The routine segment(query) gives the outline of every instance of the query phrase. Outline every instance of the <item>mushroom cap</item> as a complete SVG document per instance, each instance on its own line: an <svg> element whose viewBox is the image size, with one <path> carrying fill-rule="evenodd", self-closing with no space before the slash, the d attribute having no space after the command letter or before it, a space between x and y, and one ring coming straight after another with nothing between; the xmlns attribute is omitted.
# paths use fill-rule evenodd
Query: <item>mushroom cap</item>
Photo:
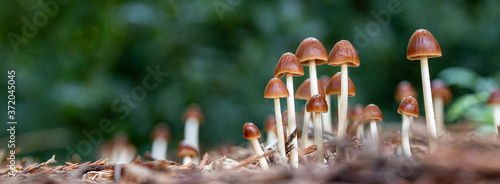
<svg viewBox="0 0 500 184"><path fill-rule="evenodd" d="M339 66L345 64L346 64L350 67L358 67L360 64L358 53L356 51L354 47L349 41L345 40L340 40L342 41L337 42L332 49L328 57L328 65L335 66Z"/></svg>
<svg viewBox="0 0 500 184"><path fill-rule="evenodd" d="M416 98L418 97L418 95L415 89L411 83L407 81L403 81L399 83L396 88L395 97L396 102L400 102L406 98L408 96L412 96Z"/></svg>
<svg viewBox="0 0 500 184"><path fill-rule="evenodd" d="M413 97L411 96L407 96L400 104L397 111L400 114L408 115L412 116L417 117L419 116L419 108L417 100Z"/></svg>
<svg viewBox="0 0 500 184"><path fill-rule="evenodd" d="M488 104L493 105L500 105L500 89L496 89L492 91L487 101Z"/></svg>
<svg viewBox="0 0 500 184"><path fill-rule="evenodd" d="M183 116L183 121L186 122L188 118L193 118L197 119L200 124L203 122L204 118L201 108L198 104L193 104L195 103L191 104L186 108L186 109Z"/></svg>
<svg viewBox="0 0 500 184"><path fill-rule="evenodd" d="M392 144L400 145L402 144L402 140L400 131L397 131L394 135L391 141Z"/></svg>
<svg viewBox="0 0 500 184"><path fill-rule="evenodd" d="M163 123L158 123L154 128L153 135L153 139L156 138L163 138L167 140L170 140L171 138L171 136L169 128L167 124Z"/></svg>
<svg viewBox="0 0 500 184"><path fill-rule="evenodd" d="M308 37L301 42L297 49L295 54L303 66L304 65L308 65L310 60L311 61L315 61L316 65L321 65L326 64L328 58L328 54L325 48L321 42L317 39L312 37Z"/></svg>
<svg viewBox="0 0 500 184"><path fill-rule="evenodd" d="M322 83L320 84L325 88L323 89L326 93L326 87L330 79L330 77L326 75L321 75L323 76L319 77L319 81Z"/></svg>
<svg viewBox="0 0 500 184"><path fill-rule="evenodd" d="M243 129L243 135L245 139L253 139L260 138L261 136L259 129L258 130L257 126L250 122L248 122L244 124Z"/></svg>
<svg viewBox="0 0 500 184"><path fill-rule="evenodd" d="M281 78L287 73L292 75L293 76L302 76L304 75L304 71L303 67L297 57L293 54L289 52L287 52L281 56L275 68L274 75L274 77Z"/></svg>
<svg viewBox="0 0 500 184"><path fill-rule="evenodd" d="M304 100L308 100L311 96L310 81L310 79L308 78L300 85L296 91L295 96L295 98ZM323 89L323 86L319 80L318 81L318 91L320 95L325 96L325 91L319 89Z"/></svg>
<svg viewBox="0 0 500 184"><path fill-rule="evenodd" d="M272 99L279 98L285 98L289 96L289 93L286 87L286 86L281 79L277 78L272 78L268 83L265 89L264 96L264 98Z"/></svg>
<svg viewBox="0 0 500 184"><path fill-rule="evenodd" d="M306 111L309 112L318 112L325 113L328 111L328 107L327 103L325 99L322 95L318 94L315 94L309 99L306 105Z"/></svg>
<svg viewBox="0 0 500 184"><path fill-rule="evenodd" d="M277 126L276 125L276 119L274 115L268 115L265 120L264 123L264 129L267 131L272 131L273 127Z"/></svg>
<svg viewBox="0 0 500 184"><path fill-rule="evenodd" d="M383 120L383 116L381 111L377 105L373 104L368 104L363 111L363 116L366 121L374 121L379 122Z"/></svg>
<svg viewBox="0 0 500 184"><path fill-rule="evenodd" d="M188 156L191 157L198 157L199 154L197 150L186 141L184 140L180 142L178 146L177 155L179 158L183 158Z"/></svg>
<svg viewBox="0 0 500 184"><path fill-rule="evenodd" d="M433 35L428 31L424 29L419 29L414 32L409 41L407 49L407 59L410 60L418 60L423 57L432 58L437 57L441 57L442 55L441 49L439 44Z"/></svg>
<svg viewBox="0 0 500 184"><path fill-rule="evenodd" d="M326 93L327 95L336 94L340 94L341 92L341 72L337 72L335 75L334 74L330 80L329 80L327 85L326 86ZM351 79L348 76L348 96L351 97L355 96L356 92L355 86L354 85Z"/></svg>
<svg viewBox="0 0 500 184"><path fill-rule="evenodd" d="M282 115L282 119L283 125L288 125L288 112L289 111L285 110ZM298 116L296 112L295 111L296 126L298 123Z"/></svg>
<svg viewBox="0 0 500 184"><path fill-rule="evenodd" d="M360 104L358 104L354 106L354 108L349 111L348 116L349 116L348 119L350 119L354 121L358 121L358 120L362 119L363 116L364 106Z"/></svg>
<svg viewBox="0 0 500 184"><path fill-rule="evenodd" d="M432 97L434 98L439 97L443 98L444 103L447 104L451 101L452 97L452 94L445 82L439 79L436 79L432 81L431 85L431 89Z"/></svg>

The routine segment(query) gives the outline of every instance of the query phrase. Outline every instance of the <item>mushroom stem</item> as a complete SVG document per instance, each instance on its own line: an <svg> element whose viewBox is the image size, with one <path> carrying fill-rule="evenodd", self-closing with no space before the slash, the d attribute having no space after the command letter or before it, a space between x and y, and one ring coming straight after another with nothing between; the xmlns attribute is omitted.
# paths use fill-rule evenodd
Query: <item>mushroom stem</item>
<svg viewBox="0 0 500 184"><path fill-rule="evenodd" d="M493 110L494 122L497 127L500 126L500 105L494 105L492 106Z"/></svg>
<svg viewBox="0 0 500 184"><path fill-rule="evenodd" d="M339 117L338 128L337 139L341 141L345 138L346 130L347 110L348 98L348 68L347 64L342 64L341 67L341 91L340 98ZM336 152L339 159L347 159L345 154L347 150L344 149L337 145L337 150Z"/></svg>
<svg viewBox="0 0 500 184"><path fill-rule="evenodd" d="M332 123L331 112L333 108L331 108L331 95L326 95L325 98L326 101L328 106L328 112L326 113L322 113L323 126L323 130L328 133L332 133Z"/></svg>
<svg viewBox="0 0 500 184"><path fill-rule="evenodd" d="M164 138L156 137L158 138L155 138L152 145L151 156L153 158L159 160L166 160L166 155L168 144L167 140Z"/></svg>
<svg viewBox="0 0 500 184"><path fill-rule="evenodd" d="M258 157L259 156L264 154L264 153L261 147L260 148L260 144L256 138L252 139L250 139L254 149ZM261 157L259 160L260 165L263 170L268 170L269 168L267 161L265 157Z"/></svg>
<svg viewBox="0 0 500 184"><path fill-rule="evenodd" d="M375 121L371 120L373 121L370 121L370 127L372 139L373 142L378 143L379 140L378 135L377 125Z"/></svg>
<svg viewBox="0 0 500 184"><path fill-rule="evenodd" d="M278 148L281 158L286 159L286 155L284 139L283 125L282 120L281 113L280 100L279 98L275 98L274 101L275 111L276 125L278 137Z"/></svg>
<svg viewBox="0 0 500 184"><path fill-rule="evenodd" d="M186 165L190 163L191 162L193 162L193 159L189 156L187 156L183 158L183 165Z"/></svg>
<svg viewBox="0 0 500 184"><path fill-rule="evenodd" d="M359 124L361 125L358 125L356 135L359 139L363 139L364 137L363 138L364 134L364 128L363 124Z"/></svg>
<svg viewBox="0 0 500 184"><path fill-rule="evenodd" d="M402 154L402 150L401 145L397 145L396 148L396 155L401 156Z"/></svg>
<svg viewBox="0 0 500 184"><path fill-rule="evenodd" d="M185 139L189 144L194 146L195 149L199 150L198 137L199 126L199 122L198 119L191 117L187 119L185 125L185 129L184 136L185 134Z"/></svg>
<svg viewBox="0 0 500 184"><path fill-rule="evenodd" d="M403 153L406 157L410 157L411 155L410 144L409 140L410 122L410 116L408 115L404 115L402 125L402 130L401 134L402 138L402 147Z"/></svg>
<svg viewBox="0 0 500 184"><path fill-rule="evenodd" d="M286 76L286 84L289 95L287 98L288 121L288 128L289 132L293 132L296 128L296 118L295 114L296 114L295 110L294 97L293 79L293 75L287 73ZM297 141L297 137L294 137L293 141L292 139L292 145L295 147L291 150L290 155L290 162L294 167L298 168L298 152L297 147L298 143Z"/></svg>
<svg viewBox="0 0 500 184"><path fill-rule="evenodd" d="M438 135L441 135L445 129L444 124L444 114L443 110L444 104L443 98L439 97L435 97L433 100L434 106L435 115L437 132Z"/></svg>
<svg viewBox="0 0 500 184"><path fill-rule="evenodd" d="M421 63L421 69L422 79L423 91L425 110L427 127L427 131L429 138L429 142L430 152L433 153L436 149L438 145L437 144L437 135L436 126L433 107L432 102L432 98L430 81L428 65L428 61L427 57L423 57L420 59Z"/></svg>
<svg viewBox="0 0 500 184"><path fill-rule="evenodd" d="M276 138L276 137L272 131L270 130L266 131L267 134L266 139L266 145L270 145Z"/></svg>
<svg viewBox="0 0 500 184"><path fill-rule="evenodd" d="M324 162L323 153L323 145L322 130L321 121L320 117L321 117L320 113L316 112L314 114L313 120L314 118L314 130L315 144L317 149L316 152L317 163L322 163Z"/></svg>
<svg viewBox="0 0 500 184"><path fill-rule="evenodd" d="M311 60L310 62L309 60L309 68L310 78L311 96L318 94L318 87L317 80L316 65L315 60Z"/></svg>
<svg viewBox="0 0 500 184"><path fill-rule="evenodd" d="M308 133L310 121L310 112L307 112L304 107L304 115L303 126L301 136L301 148L303 149L308 147L309 146L308 139L309 141Z"/></svg>

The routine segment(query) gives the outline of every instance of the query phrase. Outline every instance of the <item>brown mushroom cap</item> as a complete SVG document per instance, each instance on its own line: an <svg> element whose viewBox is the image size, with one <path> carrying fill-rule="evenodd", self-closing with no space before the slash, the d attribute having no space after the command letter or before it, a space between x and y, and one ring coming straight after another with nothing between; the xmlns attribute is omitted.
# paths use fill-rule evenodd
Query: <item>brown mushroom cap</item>
<svg viewBox="0 0 500 184"><path fill-rule="evenodd" d="M243 129L243 135L245 139L253 139L260 138L261 136L259 129L258 130L257 126L250 122L248 122L244 124Z"/></svg>
<svg viewBox="0 0 500 184"><path fill-rule="evenodd" d="M496 89L492 91L487 101L488 104L493 105L500 105L500 89Z"/></svg>
<svg viewBox="0 0 500 184"><path fill-rule="evenodd" d="M198 151L187 142L185 141L181 141L178 146L177 155L179 158L190 157L198 157L199 154Z"/></svg>
<svg viewBox="0 0 500 184"><path fill-rule="evenodd" d="M341 92L341 72L337 72L328 82L327 86L326 87L326 93L327 95L336 94L340 94ZM354 85L351 79L348 76L348 96L351 97L355 96L356 92L355 86Z"/></svg>
<svg viewBox="0 0 500 184"><path fill-rule="evenodd" d="M282 119L283 125L288 125L288 112L289 111L285 110L282 115ZM295 113L296 125L298 124L298 117L297 113Z"/></svg>
<svg viewBox="0 0 500 184"><path fill-rule="evenodd" d="M354 47L349 41L345 40L340 40L342 41L337 42L332 49L328 57L328 65L335 66L339 66L345 64L346 64L350 67L358 67L360 64L358 53L356 51Z"/></svg>
<svg viewBox="0 0 500 184"><path fill-rule="evenodd" d="M395 97L396 102L400 103L403 100L408 96L412 96L416 98L418 97L418 95L415 89L411 83L407 81L403 81L399 83L396 88Z"/></svg>
<svg viewBox="0 0 500 184"><path fill-rule="evenodd" d="M412 96L408 96L401 102L399 107L397 111L400 114L408 115L416 117L420 116L419 115L419 108L417 100L413 97Z"/></svg>
<svg viewBox="0 0 500 184"><path fill-rule="evenodd" d="M264 125L264 129L267 131L272 131L273 127L277 126L276 125L276 120L274 115L268 115L265 120Z"/></svg>
<svg viewBox="0 0 500 184"><path fill-rule="evenodd" d="M289 96L289 94L285 84L284 85L283 81L278 78L272 78L268 83L265 89L264 96L264 98L270 99L281 98L285 98Z"/></svg>
<svg viewBox="0 0 500 184"><path fill-rule="evenodd" d="M432 81L431 85L431 89L432 97L434 98L438 97L442 98L445 104L447 104L451 101L452 97L452 94L445 82L439 79L436 79Z"/></svg>
<svg viewBox="0 0 500 184"><path fill-rule="evenodd" d="M306 111L309 112L317 112L326 113L328 110L327 102L323 96L319 94L315 94L309 99L306 105Z"/></svg>
<svg viewBox="0 0 500 184"><path fill-rule="evenodd" d="M348 114L349 117L347 117L353 121L357 121L361 119L362 119L363 116L364 106L360 104L356 104L352 110L351 108Z"/></svg>
<svg viewBox="0 0 500 184"><path fill-rule="evenodd" d="M201 123L203 122L204 118L201 108L198 104L190 104L186 109L184 113L183 119L184 123L187 119L191 118L195 118L196 119Z"/></svg>
<svg viewBox="0 0 500 184"><path fill-rule="evenodd" d="M409 41L407 49L407 59L410 60L418 60L423 57L432 58L437 57L441 57L442 55L441 49L439 44L433 35L428 31L424 29L419 29L414 32Z"/></svg>
<svg viewBox="0 0 500 184"><path fill-rule="evenodd" d="M363 116L366 121L374 121L379 122L383 120L383 116L381 111L377 105L373 104L368 104L363 111Z"/></svg>
<svg viewBox="0 0 500 184"><path fill-rule="evenodd" d="M391 141L392 144L400 145L402 144L402 140L400 131L397 131L394 135L394 136Z"/></svg>
<svg viewBox="0 0 500 184"><path fill-rule="evenodd" d="M308 78L300 85L296 91L295 96L295 98L304 100L308 100L311 96L310 83L310 79ZM319 80L318 81L318 89L324 89L323 86ZM326 96L324 90L318 90L319 94L323 96Z"/></svg>
<svg viewBox="0 0 500 184"><path fill-rule="evenodd" d="M304 65L308 65L310 60L311 61L315 61L316 65L321 65L326 64L328 56L328 54L325 48L321 42L315 38L311 37L308 37L301 42L297 49L295 54L303 66Z"/></svg>
<svg viewBox="0 0 500 184"><path fill-rule="evenodd" d="M293 76L303 76L304 74L304 70L300 62L297 57L293 54L289 52L287 52L281 56L275 68L274 75L274 77L280 78L287 74L287 73L292 75Z"/></svg>
<svg viewBox="0 0 500 184"><path fill-rule="evenodd" d="M169 128L167 124L163 123L158 123L154 128L153 135L153 139L156 138L163 138L169 140L171 139L171 136Z"/></svg>

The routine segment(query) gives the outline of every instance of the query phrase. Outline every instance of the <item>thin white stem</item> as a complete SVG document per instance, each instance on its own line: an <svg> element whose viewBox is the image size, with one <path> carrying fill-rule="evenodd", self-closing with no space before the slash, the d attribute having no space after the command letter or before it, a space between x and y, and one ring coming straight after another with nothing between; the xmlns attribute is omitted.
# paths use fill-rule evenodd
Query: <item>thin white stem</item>
<svg viewBox="0 0 500 184"><path fill-rule="evenodd" d="M273 141L274 139L275 141L276 137L272 131L273 130L270 130L266 131L267 136L266 137L266 145L270 145Z"/></svg>
<svg viewBox="0 0 500 184"><path fill-rule="evenodd" d="M278 137L278 147L279 153L282 159L286 159L286 153L284 139L283 125L282 121L281 112L280 101L279 97L274 99L275 111L276 125Z"/></svg>
<svg viewBox="0 0 500 184"><path fill-rule="evenodd" d="M259 141L255 138L256 139L250 139L254 149L258 157L259 156L265 154L260 146L260 145ZM265 157L263 157L259 159L259 161L260 165L263 170L268 170L269 168L267 161Z"/></svg>
<svg viewBox="0 0 500 184"><path fill-rule="evenodd" d="M288 133L292 133L296 128L297 127L296 122L294 98L293 77L292 75L288 74L286 74L286 81L287 89L289 93L289 97L287 99L288 122ZM292 141L292 145L294 146L290 153L290 162L294 167L298 168L298 151L297 147L298 143L297 138L296 136Z"/></svg>
<svg viewBox="0 0 500 184"><path fill-rule="evenodd" d="M323 153L323 146L322 129L321 122L320 118L321 116L319 112L315 112L314 115L313 120L314 118L314 130L315 144L317 148L316 152L316 156L318 163L323 163L324 158Z"/></svg>
<svg viewBox="0 0 500 184"><path fill-rule="evenodd" d="M156 138L155 138L152 145L151 156L153 158L159 160L166 160L166 155L168 144L166 138L162 138L158 137Z"/></svg>
<svg viewBox="0 0 500 184"><path fill-rule="evenodd" d="M430 81L428 65L428 61L426 57L422 57L420 61L421 61L421 67L422 79L423 91L425 110L427 126L427 131L429 138L429 142L430 152L433 153L437 148L437 135L436 126L433 107L432 102L432 98Z"/></svg>
<svg viewBox="0 0 500 184"><path fill-rule="evenodd" d="M308 147L309 145L309 141L308 143L309 137L308 139L308 134L310 119L310 112L307 112L304 107L304 117L302 130L301 137L301 148L303 149Z"/></svg>
<svg viewBox="0 0 500 184"><path fill-rule="evenodd" d="M379 141L377 126L377 125L375 121L370 121L370 127L372 139L372 141L376 143L377 145Z"/></svg>
<svg viewBox="0 0 500 184"><path fill-rule="evenodd" d="M322 113L323 126L323 130L328 133L332 133L332 123L331 112L333 108L331 108L331 95L326 95L325 99L327 103L328 107L328 111L326 113Z"/></svg>
<svg viewBox="0 0 500 184"><path fill-rule="evenodd" d="M341 110L340 106L341 102L341 95L339 94L337 94L337 108L338 114L337 115L339 116Z"/></svg>
<svg viewBox="0 0 500 184"><path fill-rule="evenodd" d="M494 105L493 108L494 123L497 127L498 126L500 125L500 105ZM497 128L496 126L495 128Z"/></svg>
<svg viewBox="0 0 500 184"><path fill-rule="evenodd" d="M364 124L359 124L357 128L356 136L360 139L364 139Z"/></svg>
<svg viewBox="0 0 500 184"><path fill-rule="evenodd" d="M409 140L410 122L410 116L408 115L404 115L402 126L402 130L401 134L402 138L402 143L403 153L406 157L410 157L411 155L410 144Z"/></svg>
<svg viewBox="0 0 500 184"><path fill-rule="evenodd" d="M399 156L403 155L402 152L402 150L401 145L397 145L396 148L396 155Z"/></svg>
<svg viewBox="0 0 500 184"><path fill-rule="evenodd" d="M185 139L190 145L194 146L195 149L199 150L198 137L199 127L199 123L198 119L194 118L190 117L192 118L188 118L185 123L185 129L184 136L185 134Z"/></svg>
<svg viewBox="0 0 500 184"><path fill-rule="evenodd" d="M191 162L193 162L193 159L191 157L187 156L183 158L183 165L186 165L190 163Z"/></svg>
<svg viewBox="0 0 500 184"><path fill-rule="evenodd" d="M318 94L317 74L316 71L316 64L314 60L313 60L309 62L309 66L310 80L311 96Z"/></svg>
<svg viewBox="0 0 500 184"><path fill-rule="evenodd" d="M436 122L437 134L440 135L445 131L444 120L444 112L443 110L444 106L444 102L442 97L436 97L433 99L434 103L434 107Z"/></svg>
<svg viewBox="0 0 500 184"><path fill-rule="evenodd" d="M347 118L348 90L348 68L347 64L343 64L342 66L341 64L341 88L339 114L338 131L337 138L338 140L342 140L345 138L347 122L346 123ZM339 159L346 159L347 161L346 154L347 150L338 146L337 147L337 152L336 152Z"/></svg>

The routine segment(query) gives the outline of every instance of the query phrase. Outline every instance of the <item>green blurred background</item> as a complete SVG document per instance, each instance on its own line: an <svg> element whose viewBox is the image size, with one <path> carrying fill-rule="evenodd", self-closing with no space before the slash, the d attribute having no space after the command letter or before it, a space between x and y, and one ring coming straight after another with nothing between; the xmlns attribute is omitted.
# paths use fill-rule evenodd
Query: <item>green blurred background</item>
<svg viewBox="0 0 500 184"><path fill-rule="evenodd" d="M409 38L416 29L425 28L432 32L441 45L443 57L430 60L431 78L441 77L446 79L455 95L453 105L464 95L472 95L465 105L456 105L455 118L448 123L462 121L467 113L473 117L485 114L478 122L488 123L491 119L489 106L482 105L490 89L500 82L500 54L498 48L500 41L500 2L495 0L419 1L404 0L342 1L259 0L153 1L114 0L102 1L11 0L2 2L0 8L0 65L4 73L2 86L7 86L6 70L16 69L17 145L23 148L20 156L32 155L43 158L53 154L60 158L67 156L68 148L75 149L81 141L91 142L82 132L97 130L103 117L111 120L115 128L111 133L101 133L104 139L112 138L115 132L126 132L141 154L150 148L150 133L155 123L164 122L170 126L173 138L169 148L174 151L177 143L183 138L182 112L189 103L199 103L203 109L206 119L200 130L200 142L204 151L222 143L245 144L241 129L244 122L254 122L261 128L264 118L274 110L272 100L263 99L263 91L281 54L295 51L301 40L310 36L318 38L328 51L341 39L349 39L357 49L361 60L360 67L349 69L349 75L358 89L356 96L349 99L350 104L378 104L384 114L385 122L397 122L400 117L396 112L398 103L394 102L394 88L402 80L409 80L421 95L420 64L406 59L406 48ZM147 97L121 119L123 113L112 110L111 105L123 95L130 95L135 86L142 86L143 78L149 74L145 67L155 68L168 73L156 89L147 92ZM340 68L323 65L318 68L318 74L332 76ZM37 32L24 35L25 19L36 25ZM81 154L84 159L96 159L97 148L93 145L89 154ZM7 131L0 131L1 149L6 147ZM17 37L16 44L12 44L13 35L24 36L26 41ZM297 77L295 87L299 85L307 77ZM1 92L0 97L5 105L7 93ZM3 123L7 120L6 112L0 112ZM304 102L297 99L298 111ZM421 110L424 103L419 99Z"/></svg>

